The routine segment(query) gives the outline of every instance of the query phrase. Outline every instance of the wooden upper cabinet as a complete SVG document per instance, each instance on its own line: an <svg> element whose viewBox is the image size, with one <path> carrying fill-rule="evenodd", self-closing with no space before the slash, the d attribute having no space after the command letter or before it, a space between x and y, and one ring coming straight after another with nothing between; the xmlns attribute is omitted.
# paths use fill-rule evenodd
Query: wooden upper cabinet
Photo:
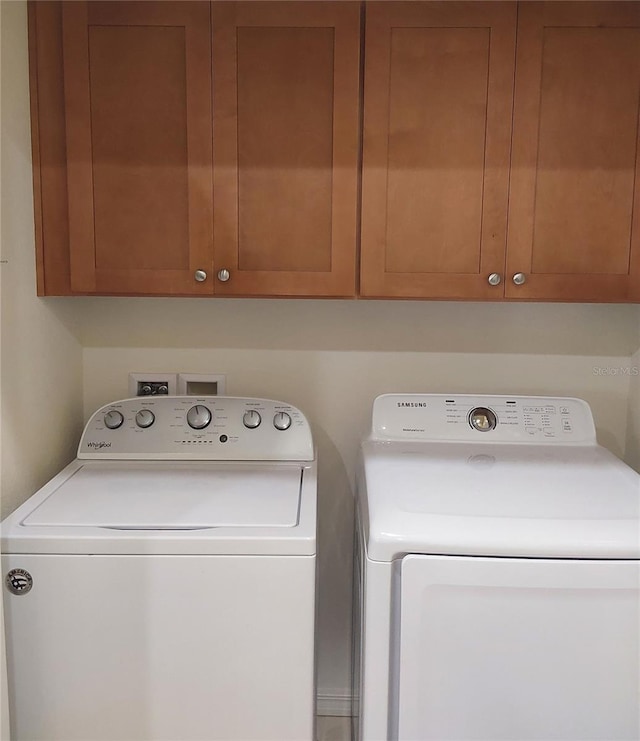
<svg viewBox="0 0 640 741"><path fill-rule="evenodd" d="M212 292L212 174L210 4L203 2L63 2L62 17L71 289L75 292L146 294L204 294ZM193 278L196 269L207 271L208 279L200 283Z"/></svg>
<svg viewBox="0 0 640 741"><path fill-rule="evenodd" d="M640 300L640 2L558 3L522 2L519 11L517 59L507 261L506 297L514 298L607 301ZM517 287L511 277L521 272L527 282Z"/></svg>
<svg viewBox="0 0 640 741"><path fill-rule="evenodd" d="M427 298L504 300L640 301L640 1L629 2L336 2L120 1L29 2L30 75L38 293L42 295L94 294L288 296ZM361 87L360 46L364 52L364 91Z"/></svg>
<svg viewBox="0 0 640 741"><path fill-rule="evenodd" d="M364 151L363 155L361 287L363 296L454 298L501 298L504 287L489 285L488 275L504 272L516 19L516 3L488 2L368 2L367 7L364 97Z"/></svg>
<svg viewBox="0 0 640 741"><path fill-rule="evenodd" d="M357 205L358 193L360 5L354 2L238 2L217 2L212 5L214 118L214 271L227 270L230 277L225 283L216 278L215 293L231 295L354 296L356 288Z"/></svg>

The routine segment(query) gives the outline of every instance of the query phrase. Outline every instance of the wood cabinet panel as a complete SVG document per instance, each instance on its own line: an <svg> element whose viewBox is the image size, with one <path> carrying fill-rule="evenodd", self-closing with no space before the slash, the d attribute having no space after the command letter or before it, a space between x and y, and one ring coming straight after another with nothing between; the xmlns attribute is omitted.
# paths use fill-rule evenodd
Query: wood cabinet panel
<svg viewBox="0 0 640 741"><path fill-rule="evenodd" d="M515 44L515 3L450 2L444 3L369 2L367 8L364 107L364 134L362 218L361 293L366 296L457 298L499 298L503 288L489 285L486 279L491 272L503 273L505 243Z"/></svg>
<svg viewBox="0 0 640 741"><path fill-rule="evenodd" d="M89 29L91 84L91 128L93 168L96 267L110 269L179 269L188 263L188 238L187 127L185 97L186 76L183 31L176 27L97 26ZM122 94L122 80L126 80L126 95Z"/></svg>
<svg viewBox="0 0 640 741"><path fill-rule="evenodd" d="M329 272L331 268L331 239L333 99L333 28L253 28L242 27L237 34L238 94L238 198L239 218L238 269L242 271L273 270Z"/></svg>
<svg viewBox="0 0 640 741"><path fill-rule="evenodd" d="M481 240L483 182L490 31L486 28L467 29L393 28L391 34L389 114L386 270L393 273L470 273L478 270L478 246ZM425 249L426 244L432 244L434 249ZM464 218L457 217L460 211L464 211Z"/></svg>
<svg viewBox="0 0 640 741"><path fill-rule="evenodd" d="M214 250L216 270L227 269L230 273L229 282L216 282L216 293L235 295L270 295L350 296L355 294L358 163L360 8L358 3L242 3L222 2L213 4L214 128Z"/></svg>
<svg viewBox="0 0 640 741"><path fill-rule="evenodd" d="M212 293L212 280L197 284L193 271L212 269L211 70L208 3L176 2L72 2L63 4L63 41L68 181L71 289L82 292L159 294Z"/></svg>
<svg viewBox="0 0 640 741"><path fill-rule="evenodd" d="M519 20L507 263L507 274L525 273L527 282L519 287L507 280L506 297L519 298L614 301L640 299L640 56L640 3L528 3L520 5Z"/></svg>

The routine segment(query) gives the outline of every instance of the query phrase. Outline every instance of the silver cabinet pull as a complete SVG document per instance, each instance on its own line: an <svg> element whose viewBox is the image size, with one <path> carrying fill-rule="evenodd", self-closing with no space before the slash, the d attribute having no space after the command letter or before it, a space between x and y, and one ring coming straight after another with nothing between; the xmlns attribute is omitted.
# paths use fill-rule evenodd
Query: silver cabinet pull
<svg viewBox="0 0 640 741"><path fill-rule="evenodd" d="M502 279L500 274L496 273L491 273L488 277L488 283L492 286L496 286L500 284Z"/></svg>
<svg viewBox="0 0 640 741"><path fill-rule="evenodd" d="M526 281L526 275L523 273L515 273L512 280L515 285L521 285L525 283Z"/></svg>
<svg viewBox="0 0 640 741"><path fill-rule="evenodd" d="M230 278L230 274L228 270L226 269L222 269L218 271L217 276L218 280L222 282L227 282Z"/></svg>
<svg viewBox="0 0 640 741"><path fill-rule="evenodd" d="M199 282L203 282L207 279L207 275L206 271L202 270L196 270L194 274L195 280Z"/></svg>

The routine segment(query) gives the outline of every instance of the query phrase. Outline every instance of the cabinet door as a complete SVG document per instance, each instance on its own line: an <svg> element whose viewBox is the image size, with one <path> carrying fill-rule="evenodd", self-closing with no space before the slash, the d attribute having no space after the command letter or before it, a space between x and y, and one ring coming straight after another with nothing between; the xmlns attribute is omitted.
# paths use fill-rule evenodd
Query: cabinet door
<svg viewBox="0 0 640 741"><path fill-rule="evenodd" d="M640 2L562 3L524 2L519 9L518 41L508 244L506 295L510 297L596 301L640 300L640 166L639 153L640 55ZM521 272L527 282L517 287L511 278Z"/></svg>
<svg viewBox="0 0 640 741"><path fill-rule="evenodd" d="M503 287L488 284L490 273L503 274L505 248L516 23L516 3L488 2L367 2L365 57L361 291L364 296L434 298L502 298Z"/></svg>
<svg viewBox="0 0 640 741"><path fill-rule="evenodd" d="M196 2L68 2L63 6L63 41L68 175L71 289L77 292L152 294L197 294L212 293L211 71L209 3ZM195 269L207 270L208 279L198 283L194 278Z"/></svg>
<svg viewBox="0 0 640 741"><path fill-rule="evenodd" d="M214 122L214 243L215 271L228 270L228 281L216 280L215 293L233 295L352 296L355 292L358 162L360 3L219 2L213 5Z"/></svg>

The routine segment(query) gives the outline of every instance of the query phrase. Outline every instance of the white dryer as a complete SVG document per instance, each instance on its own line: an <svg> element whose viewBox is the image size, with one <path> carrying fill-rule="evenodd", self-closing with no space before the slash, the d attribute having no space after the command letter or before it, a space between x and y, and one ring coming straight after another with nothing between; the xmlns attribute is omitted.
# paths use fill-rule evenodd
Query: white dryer
<svg viewBox="0 0 640 741"><path fill-rule="evenodd" d="M597 443L592 416L587 404L577 399L504 396L384 395L374 402L371 436L363 443L357 502L357 569L355 690L359 695L357 741L551 741L630 741L640 738L640 476Z"/></svg>
<svg viewBox="0 0 640 741"><path fill-rule="evenodd" d="M114 402L96 412L86 426L76 459L2 523L2 561L12 741L313 741L315 721L314 640L316 561L316 462L310 428L301 411L287 404L259 399L212 397L147 397Z"/></svg>

